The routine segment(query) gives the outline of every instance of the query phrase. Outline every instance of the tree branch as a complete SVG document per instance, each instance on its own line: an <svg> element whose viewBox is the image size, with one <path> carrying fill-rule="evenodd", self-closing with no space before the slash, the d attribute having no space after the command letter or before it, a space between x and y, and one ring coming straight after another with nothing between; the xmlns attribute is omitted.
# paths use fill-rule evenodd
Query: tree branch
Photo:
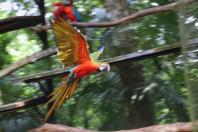
<svg viewBox="0 0 198 132"><path fill-rule="evenodd" d="M92 23L94 22L70 22L70 24L76 27L87 28L92 28L110 27L115 26L129 22L137 20L139 18L140 18L151 15L156 14L162 12L170 11L174 11L180 4L180 2L175 2L173 3L161 6L149 8L147 9L141 10L137 12L132 15L125 17L122 18L114 21L106 22ZM40 32L44 30L48 30L51 29L50 25L43 25L45 26L41 26L31 27L31 29L37 32ZM193 0L187 0L182 3L181 4L189 4L197 1Z"/></svg>
<svg viewBox="0 0 198 132"><path fill-rule="evenodd" d="M157 56L159 53L159 55L172 53L180 51L180 46L176 44L174 45L173 45L157 48L141 52L131 53L132 56L127 55L123 55L118 57L113 58L116 60L104 60L106 61L110 61L110 63L118 63L120 59L120 61L125 61L120 58L125 56L126 60L129 59L133 59L130 61L135 61L139 59L150 58ZM43 58L48 56L53 55L56 53L56 48L53 48L53 47L46 50L36 53L21 60L15 63L10 65L4 69L0 71L0 79L10 74L20 68L30 63L32 63ZM58 69L51 71L47 72L38 74L36 75L26 76L26 78L25 80L21 79L25 77L14 79L13 80L14 82L30 80L29 79L37 76L38 80L45 79L49 74L51 77L58 76L63 74L66 72L67 74L67 69L60 68L62 69ZM189 45L195 45L198 43L198 39L194 39L190 41L189 40ZM150 55L149 57L149 53L150 51ZM154 53L151 53L152 52ZM112 61L114 62L111 62ZM53 76L52 75L53 73Z"/></svg>
<svg viewBox="0 0 198 132"><path fill-rule="evenodd" d="M3 19L0 20L0 33L4 33L10 31L17 30L22 28L26 28L29 27L34 26L41 23L42 21L41 16L14 16L16 17L12 17Z"/></svg>
<svg viewBox="0 0 198 132"><path fill-rule="evenodd" d="M47 96L43 96L41 97L40 97L33 99L21 101L13 103L12 103L5 105L0 106L0 113L7 113L13 111L15 111L19 109L22 109L38 105L42 104L48 101L48 97Z"/></svg>
<svg viewBox="0 0 198 132"><path fill-rule="evenodd" d="M122 62L122 63L128 61L132 62L141 60L151 58L162 55L170 54L171 53L180 52L181 48L179 44L175 44L175 45L166 46L158 48L156 48L140 52L131 53L129 54L123 55L108 59L102 61L107 62L109 62L110 65L115 65ZM58 69L41 73L36 74L23 77L16 78L9 80L13 83L25 81L23 82L34 82L45 79L52 78L58 76L62 76L68 74L69 72L68 73L69 68L62 68Z"/></svg>
<svg viewBox="0 0 198 132"><path fill-rule="evenodd" d="M126 130L110 131L113 132L163 132L192 132L193 129L192 124L191 122L183 123L185 122L177 122L179 123L169 124L159 125L155 125L147 127L140 128L138 129ZM43 131L52 132L97 132L95 131L86 129L78 128L71 127L58 124L47 124L47 123L42 126L38 128L28 131L31 132L45 132ZM196 123L196 127L198 125L197 121Z"/></svg>
<svg viewBox="0 0 198 132"><path fill-rule="evenodd" d="M59 76L63 76L68 74L69 72L68 70L71 68L60 68L58 69L53 70L40 73L26 76L17 78L14 78L8 81L8 82L13 83L24 82L28 83L32 82L36 82L38 81L47 79Z"/></svg>
<svg viewBox="0 0 198 132"><path fill-rule="evenodd" d="M8 75L27 64L32 63L41 59L48 56L56 54L56 52L57 52L55 47L51 47L53 48L49 48L45 50L41 51L37 53L35 53L32 55L20 60L21 61L19 61L15 63L10 65L4 69L0 71L0 79L1 79L6 76Z"/></svg>
<svg viewBox="0 0 198 132"><path fill-rule="evenodd" d="M195 0L186 0L182 3L180 2L176 2L169 4L161 6L155 7L150 8L142 10L137 12L132 15L119 19L114 21L106 22L95 23L83 22L71 22L72 25L78 27L88 28L99 27L110 27L115 26L126 23L126 22L133 21L137 20L138 18L142 18L142 17L151 15L156 14L161 12L172 11L176 10L179 5L181 4L185 5L186 4L190 4L194 2L198 2ZM17 30L23 28L31 27L30 29L31 29L37 32L40 32L44 30L48 30L52 28L48 25L32 27L31 26L34 26L38 24L42 23L42 17L40 16L15 16L17 17L13 17L0 20L0 25L1 25L0 29L0 33L4 33L10 31Z"/></svg>
<svg viewBox="0 0 198 132"><path fill-rule="evenodd" d="M189 123L179 123L160 125L155 125L147 127L131 130L124 130L114 131L117 132L158 132L163 130L165 132L172 132L170 131L179 132L192 132L192 123L188 122ZM48 100L49 99L45 96L43 96L34 99L22 101L17 102L8 104L6 105L2 105L0 108L0 113L6 113L30 107L42 104L47 102ZM56 124L46 124L40 128L34 129L28 132L41 132L44 130L50 132L58 131L58 130L62 132L68 132L66 131L75 132L93 132L90 130L82 129L65 126ZM197 126L197 121L196 124Z"/></svg>
<svg viewBox="0 0 198 132"><path fill-rule="evenodd" d="M111 65L115 65L121 63L129 61L132 62L138 61L150 58L153 58L161 55L165 55L173 53L176 53L181 51L181 47L180 44L176 44L172 45L156 48L140 52L131 53L129 54L123 55L108 59L102 60L103 62L107 62ZM69 67L67 68L62 68L49 71L32 75L16 78L11 79L10 81L11 83L24 82L28 82L26 83L32 82L36 82L40 80L51 78L58 76L63 76L68 74L70 72L67 70L71 69ZM188 44L187 43L188 47L193 46L198 46L198 39L192 39L194 40L190 40Z"/></svg>

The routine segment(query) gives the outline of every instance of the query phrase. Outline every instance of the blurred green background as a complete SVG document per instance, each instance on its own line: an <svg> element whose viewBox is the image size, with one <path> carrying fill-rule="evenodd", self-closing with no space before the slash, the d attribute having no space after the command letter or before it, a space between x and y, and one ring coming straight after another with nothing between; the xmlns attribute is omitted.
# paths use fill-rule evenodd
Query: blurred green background
<svg viewBox="0 0 198 132"><path fill-rule="evenodd" d="M129 129L142 127L154 124L162 124L186 121L189 121L189 117L187 103L187 87L185 84L184 63L182 54L175 53L131 63L129 62L124 62L112 67L109 73L94 74L82 80L78 89L74 96L64 103L63 107L57 112L54 119L58 123L70 126L90 129L94 130L109 131L123 129ZM86 35L91 47L91 51L96 50L101 44L105 45L105 50L100 59L111 58L120 55L178 43L181 36L179 25L180 20L178 14L172 11L168 11L149 16L139 19L134 22L110 28L92 28L86 29ZM74 0L74 4L80 12L85 23L89 21L96 22L114 20L134 13L139 10L143 9L168 4L173 0ZM41 96L45 94L40 90L38 83L25 83L9 84L5 81L11 78L38 73L51 69L61 68L56 55L47 59L43 59L35 63L26 65L0 81L0 105ZM0 68L2 69L11 64L25 57L43 49L42 43L37 35L32 31L28 29L22 29L14 31L0 34ZM10 113L0 114L0 130L8 132L22 132L40 126L41 123L47 111L47 106L43 104L38 106L20 110ZM39 15L39 10L34 1L28 0L12 0L4 1L0 1L0 19L8 18L12 16L35 15ZM185 10L186 16L185 23L193 33L189 39L197 38L198 22L198 9L195 3L189 8ZM51 19L52 4L56 0L45 0L46 14L45 16L47 21ZM52 31L48 31L48 42L50 47L55 45L54 37ZM51 80L52 86L55 88L60 81L61 77L56 77ZM192 74L197 76L197 70L194 65ZM44 86L48 84L44 81L40 81Z"/></svg>

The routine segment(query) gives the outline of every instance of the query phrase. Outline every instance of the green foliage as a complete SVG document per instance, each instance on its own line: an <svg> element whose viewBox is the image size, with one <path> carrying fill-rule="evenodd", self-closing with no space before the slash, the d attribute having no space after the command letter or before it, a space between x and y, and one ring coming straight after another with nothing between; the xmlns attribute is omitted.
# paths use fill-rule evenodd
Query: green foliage
<svg viewBox="0 0 198 132"><path fill-rule="evenodd" d="M13 58L11 58L13 62L17 61L25 57L26 56L27 56L39 51L40 49L40 45L36 44L39 42L35 39L39 39L37 38L32 35L30 36L33 38L29 38L29 37L25 32L21 31L19 31L15 37L9 45L6 46L7 50L12 57Z"/></svg>
<svg viewBox="0 0 198 132"><path fill-rule="evenodd" d="M191 119L193 122L197 121L198 117L198 105L197 100L198 102L197 95L198 89L197 85L198 81L198 72L197 67L198 65L197 52L198 54L197 45L195 45L191 46L187 44L187 40L191 39L195 39L195 43L197 44L197 37L198 33L197 31L198 23L197 19L198 11L194 4L190 4L192 5L189 5L184 8L180 8L180 18L182 15L182 19L180 21L181 33L182 37L181 39L182 45L185 64L185 74L186 82L187 86L188 98L189 111ZM193 131L198 131L198 128L194 123L194 127Z"/></svg>
<svg viewBox="0 0 198 132"><path fill-rule="evenodd" d="M120 71L116 67L112 67L110 73L94 74L82 80L78 89L74 96L66 102L56 115L57 123L78 127L88 128L95 130L110 130L126 129L130 127L129 116L129 108L125 97L127 94L121 81L121 77L124 73L128 73L130 68L125 68ZM145 86L134 89L131 98L131 104L140 99L147 93L154 103L155 117L156 124L162 124L180 121L188 121L189 119L187 112L187 89L184 82L183 63L182 56L178 54L172 54L139 62L143 67L144 76L146 81ZM165 12L154 15L145 17L133 23L106 29L91 29L91 34L89 40L91 51L96 50L102 42L106 48L102 58L108 58L123 54L130 53L136 51L140 51L152 48L178 43L180 36L178 22L178 15L174 12ZM41 60L35 63L26 66L16 71L10 76L5 79L0 81L0 90L1 94L0 99L3 104L11 103L16 101L40 96L45 94L40 89L38 83L25 84L23 83L7 85L5 80L11 77L16 77L38 73L46 70L46 65L51 65L51 69L62 67L57 60L57 56L51 56L51 62ZM6 67L7 65L23 58L26 56L41 50L42 44L36 34L29 30L20 30L0 35L0 68ZM21 132L40 125L47 110L46 105L40 105L36 108L32 108L21 110L8 114L2 114L0 117L0 126L9 131L14 129ZM83 17L83 21L88 21L92 20L90 15L93 8L103 8L105 2L97 0L75 0L74 3L81 13ZM14 0L13 2L21 9L16 12L16 10L2 11L0 8L0 18L4 18L10 16L14 16L22 10L25 10L25 12L31 14L31 9L36 8L36 4L31 1ZM162 5L173 2L169 0L141 0L129 3L130 12L134 12L157 4ZM128 42L120 47L112 45L117 37L127 33ZM52 12L52 3L59 0L45 0L47 14ZM54 46L55 44L52 32L48 32L48 39L50 46ZM195 74L188 75L193 79L197 77L197 71L194 67L191 72ZM53 83L54 87L60 82L60 78L54 78ZM38 9L32 14L39 14ZM108 35L104 37L104 34L109 31ZM198 10L194 6L193 11ZM141 95L138 96L139 91L141 91ZM131 79L126 76L125 79ZM136 83L133 79L131 82ZM131 63L128 67L132 67Z"/></svg>
<svg viewBox="0 0 198 132"><path fill-rule="evenodd" d="M0 68L2 68L2 66L9 63L10 61L10 57L7 52L6 49L6 44L10 42L11 41L11 37L10 36L6 36L0 35L1 44L0 45L1 54L0 55Z"/></svg>

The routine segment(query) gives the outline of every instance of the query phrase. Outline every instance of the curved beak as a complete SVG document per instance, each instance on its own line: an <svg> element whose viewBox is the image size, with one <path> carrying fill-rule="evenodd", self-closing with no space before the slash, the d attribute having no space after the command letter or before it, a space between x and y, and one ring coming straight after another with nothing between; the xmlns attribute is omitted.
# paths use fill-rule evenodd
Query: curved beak
<svg viewBox="0 0 198 132"><path fill-rule="evenodd" d="M110 70L110 65L108 64L101 64L99 68L99 71L102 72L109 72Z"/></svg>

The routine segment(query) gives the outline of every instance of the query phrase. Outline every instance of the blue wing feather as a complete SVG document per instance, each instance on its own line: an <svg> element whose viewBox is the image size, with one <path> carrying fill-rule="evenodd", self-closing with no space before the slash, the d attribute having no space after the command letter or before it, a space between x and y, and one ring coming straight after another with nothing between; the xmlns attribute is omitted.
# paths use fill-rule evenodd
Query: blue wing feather
<svg viewBox="0 0 198 132"><path fill-rule="evenodd" d="M82 21L81 18L80 14L76 8L74 6L73 8L73 12L75 16L77 21L80 22Z"/></svg>

